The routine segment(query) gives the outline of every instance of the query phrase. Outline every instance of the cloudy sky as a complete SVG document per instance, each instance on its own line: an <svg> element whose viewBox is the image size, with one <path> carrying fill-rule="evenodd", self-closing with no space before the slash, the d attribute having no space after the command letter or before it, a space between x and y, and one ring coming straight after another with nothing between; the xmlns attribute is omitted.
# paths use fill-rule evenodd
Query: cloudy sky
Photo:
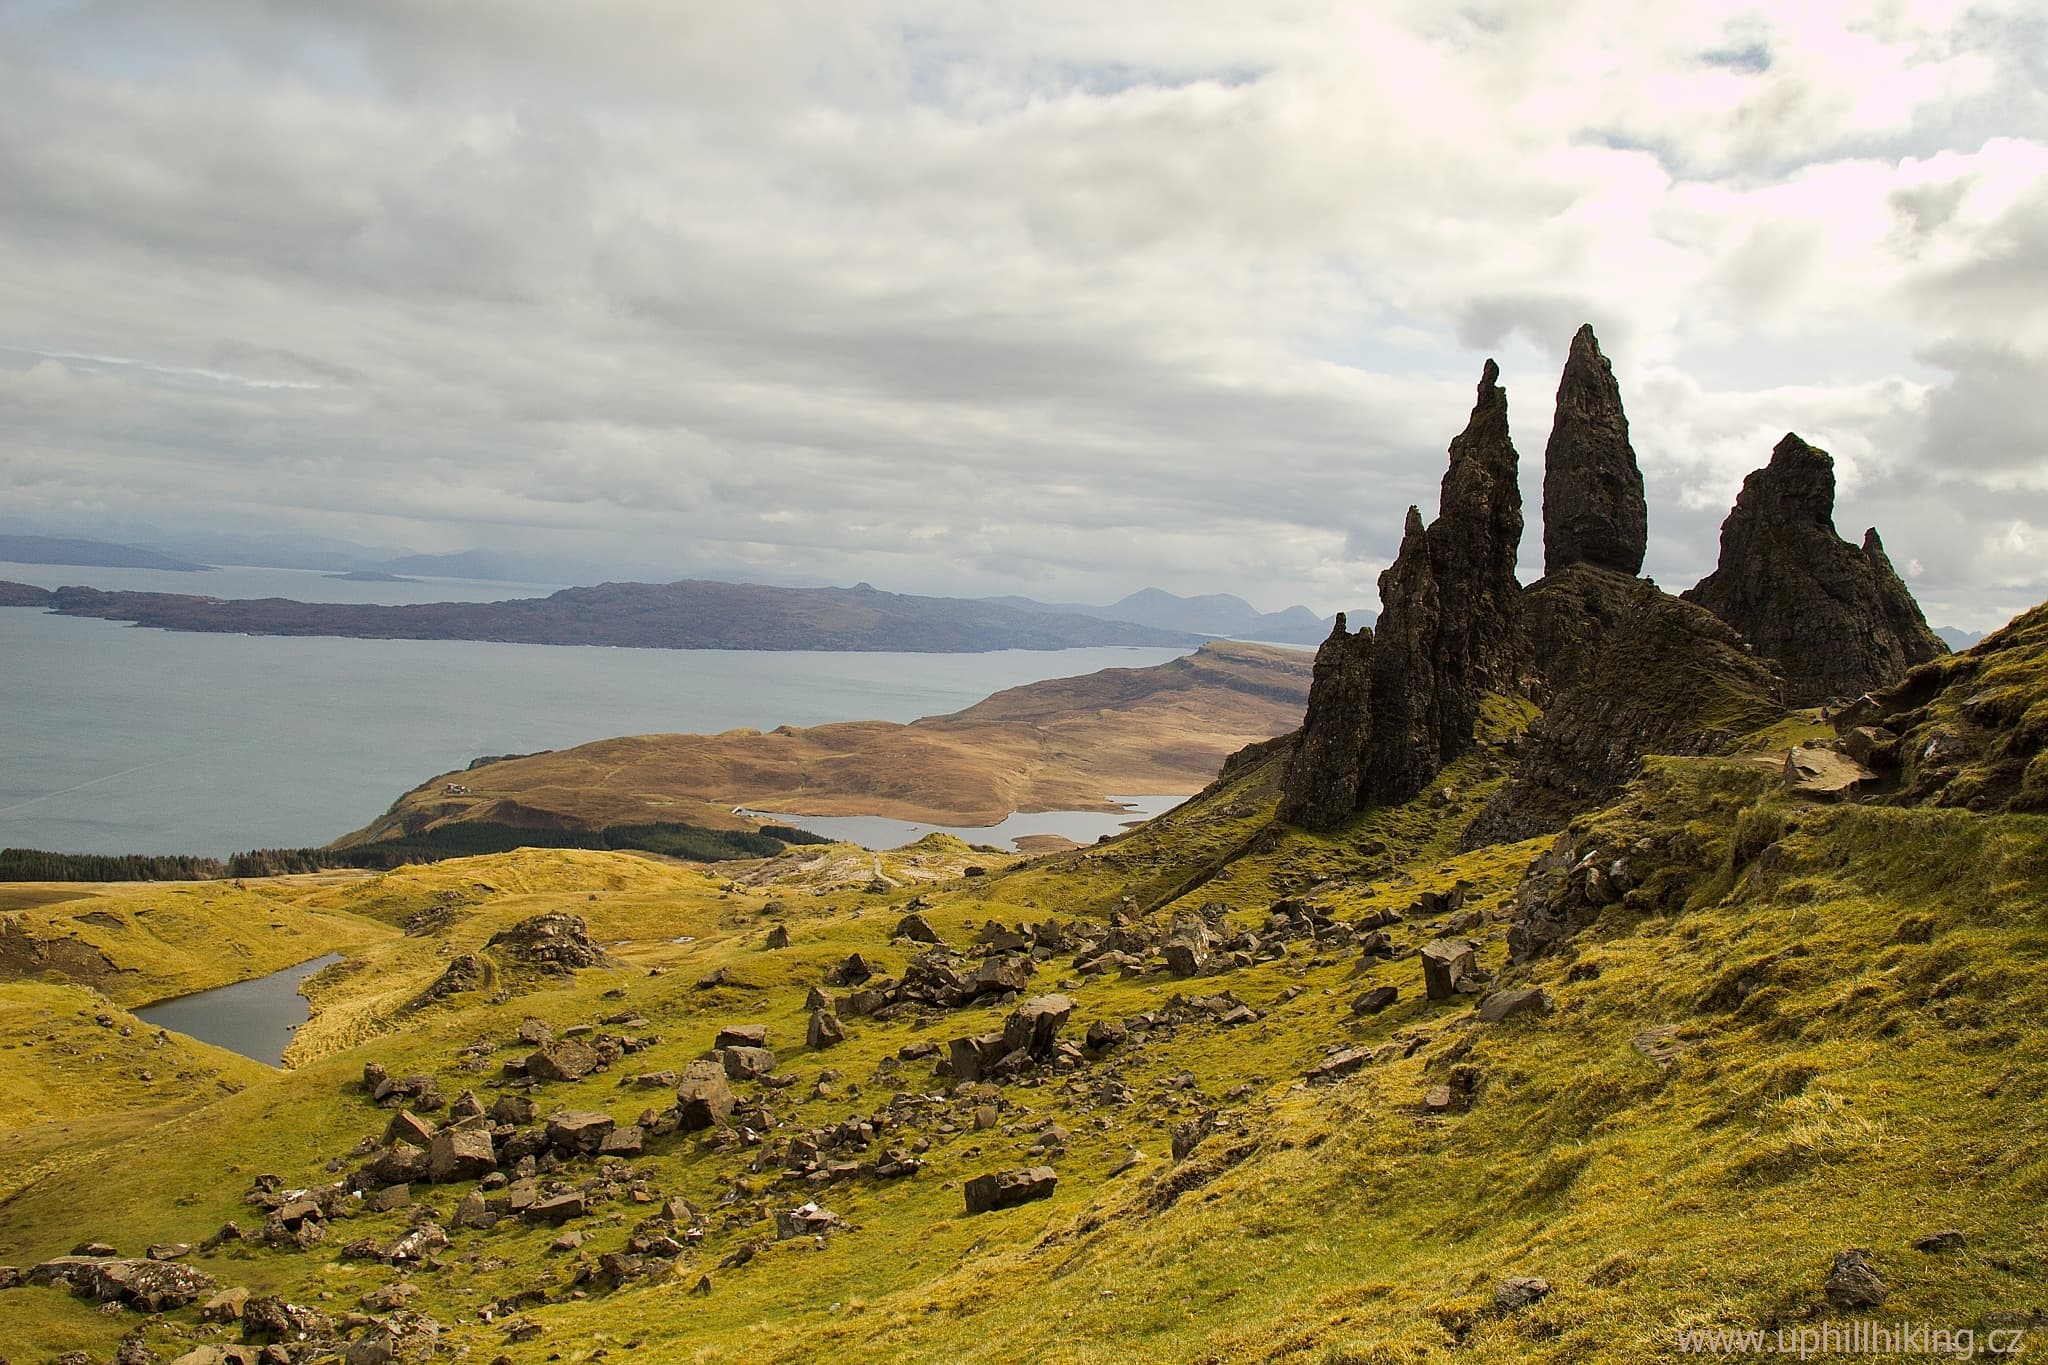
<svg viewBox="0 0 2048 1365"><path fill-rule="evenodd" d="M58 530L120 524L319 535L429 552L482 546L798 581L1104 601L1146 584L1330 609L1369 606L1410 501L1428 507L1485 356L1501 361L1531 508L1524 577L1540 573L1540 462L1564 345L1590 319L1616 365L1651 495L1650 575L1676 589L1711 569L1718 525L1743 477L1789 428L1836 453L1845 533L1875 522L1936 623L1983 628L2048 594L2048 29L2038 0L1746 6L1232 0L849 0L711 5L683 0L0 0L0 511Z"/></svg>

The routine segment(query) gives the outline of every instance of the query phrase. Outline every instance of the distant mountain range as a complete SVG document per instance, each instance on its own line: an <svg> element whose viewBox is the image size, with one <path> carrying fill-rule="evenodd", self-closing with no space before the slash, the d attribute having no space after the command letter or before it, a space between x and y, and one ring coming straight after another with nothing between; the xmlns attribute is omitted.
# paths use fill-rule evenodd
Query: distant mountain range
<svg viewBox="0 0 2048 1365"><path fill-rule="evenodd" d="M208 565L178 559L149 549L86 539L30 535L0 534L0 561L25 564L136 568L183 572L204 572Z"/></svg>
<svg viewBox="0 0 2048 1365"><path fill-rule="evenodd" d="M49 607L59 614L115 620L164 629L197 632L393 639L430 639L685 649L953 652L1110 646L1188 647L1202 643L1201 635L1067 613L1034 612L983 600L920 597L881 592L863 583L851 589L791 589L688 579L669 584L615 583L565 589L544 598L402 605L297 602L283 599L223 600L206 596L67 587L52 591L0 582L0 604Z"/></svg>
<svg viewBox="0 0 2048 1365"><path fill-rule="evenodd" d="M1263 613L1238 596L1223 593L1183 597L1149 586L1107 606L1075 603L1045 603L1019 596L1000 596L985 600L1028 611L1065 613L1214 636L1283 643L1316 644L1329 635L1334 618L1319 617L1306 606L1293 606L1279 612ZM1358 624L1369 624L1371 615L1362 612Z"/></svg>

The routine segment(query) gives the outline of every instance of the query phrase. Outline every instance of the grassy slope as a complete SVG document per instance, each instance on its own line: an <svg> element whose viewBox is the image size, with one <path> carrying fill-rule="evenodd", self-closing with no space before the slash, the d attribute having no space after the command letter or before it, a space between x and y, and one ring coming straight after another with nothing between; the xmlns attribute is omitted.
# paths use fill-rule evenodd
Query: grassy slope
<svg viewBox="0 0 2048 1365"><path fill-rule="evenodd" d="M458 821L491 821L521 826L591 827L678 820L713 828L754 828L728 812L733 804L810 814L874 814L923 821L993 824L1017 810L1109 809L1105 795L1189 793L1204 785L1227 753L1297 726L1306 700L1312 657L1304 651L1217 641L1186 657L1146 669L1117 669L1007 689L964 711L903 724L864 722L719 734L627 736L443 775L406 794L384 817L340 843L352 844ZM450 782L469 788L464 796L446 793Z"/></svg>
<svg viewBox="0 0 2048 1365"><path fill-rule="evenodd" d="M547 1252L553 1233L516 1227L458 1234L446 1270L418 1275L419 1305L485 1358L589 1360L634 1341L658 1360L1262 1361L1659 1359L1683 1325L1795 1324L1824 1311L1818 1288L1834 1250L1866 1245L1894 1291L1883 1315L1967 1326L1988 1311L2040 1304L2048 1285L2044 1012L2048 999L2048 821L1956 811L1780 807L1763 772L1737 763L1669 760L1582 828L1671 850L1638 905L1613 907L1563 955L1512 974L1555 993L1555 1015L1484 1028L1462 1006L1425 1003L1414 958L1368 969L1311 953L1197 982L1087 979L1069 1033L1198 991L1232 989L1266 1016L1235 1032L1202 1023L1063 1079L1003 1088L1002 1128L938 1136L925 1172L894 1184L834 1184L818 1197L856 1225L817 1251L804 1239L777 1244L763 1221L720 1228L676 1279L536 1308L547 1336L516 1346L474 1319L477 1303L538 1281L561 1288L575 1257ZM874 1111L896 1090L937 1090L926 1066L875 1074L901 1044L999 1027L995 1008L890 1024L850 1019L851 1041L823 1056L801 1049L802 993L827 963L856 948L898 969L909 953L886 941L919 872L935 876L963 854L914 869L917 851L879 861L899 890L866 891L867 855L788 854L811 883L787 888L623 855L540 853L448 864L306 893L308 908L393 920L443 899L460 911L440 933L372 944L373 969L324 983L323 1009L374 1017L499 925L548 906L586 914L623 963L493 1003L432 1007L359 1048L311 1029L306 1060L0 1205L0 1259L34 1259L88 1236L191 1240L245 1211L239 1195L259 1170L306 1182L386 1117L347 1085L367 1057L489 1095L496 1057L466 1073L456 1053L479 1038L503 1045L528 1013L562 1024L633 1008L666 1039L619 1070L680 1066L726 1021L765 1021L795 1085L775 1111L802 1128ZM1445 776L1451 803L1375 812L1335 835L1256 840L1274 800L1269 766L1111 844L981 878L922 883L941 933L961 944L982 920L1105 914L1120 898L1218 900L1255 919L1276 895L1309 893L1347 914L1467 879L1479 906L1503 910L1538 842L1453 855L1458 830L1495 783L1484 752ZM232 1250L203 1262L229 1281L320 1296L337 1312L393 1273L307 1254ZM1055 1199L970 1220L958 1184L979 1171L1026 1164L1038 1124L1052 1118L1072 1130ZM740 1178L786 1208L806 1197L683 1140L636 1163L655 1187L711 1205ZM125 1326L51 1291L15 1291L0 1304L30 1347L108 1349ZM1295 1081L1331 1045L1408 1039L1418 1050L1327 1089ZM625 1119L662 1096L602 1075L542 1092L542 1106L602 1107ZM1470 1114L1425 1119L1415 1102L1454 1065L1478 1066L1488 1084ZM1488 1309L1493 1284L1507 1274L1545 1275L1557 1290L1544 1304L1504 1318ZM597 1209L583 1257L617 1247L644 1210L620 1202ZM1220 1127L1178 1167L1167 1160L1167 1128L1213 1108ZM1970 1235L1966 1254L1938 1259L1906 1249L1910 1237L1952 1225ZM1345 1002L1373 981L1399 984L1402 1002L1356 1023ZM1679 1052L1667 1070L1631 1043L1664 1028ZM335 1236L396 1235L396 1214L355 1219ZM715 1269L727 1251L770 1237L745 1269ZM149 1329L161 1344L194 1330L188 1311ZM765 924L788 923L794 947L762 951ZM1114 1180L1105 1173L1134 1144L1151 1159ZM699 991L696 980L721 965L745 984ZM1136 1093L1120 1106L1096 1093L1112 1073ZM804 1099L824 1067L844 1073L828 1096ZM1483 931L1489 968L1505 957L1497 922ZM1396 942L1424 942L1428 926L1401 925ZM428 1195L445 1214L456 1187ZM712 1295L685 1293L708 1270ZM1063 980L1058 960L1033 985Z"/></svg>
<svg viewBox="0 0 2048 1365"><path fill-rule="evenodd" d="M70 973L119 1004L131 1007L260 976L335 950L350 951L389 935L389 929L355 915L330 913L324 905L361 881L361 874L349 872L233 882L17 885L6 888L7 901L0 915L9 929L39 940L74 940L86 950L78 955L103 957L114 965L112 970ZM0 983L40 975L33 965L11 958L0 960Z"/></svg>

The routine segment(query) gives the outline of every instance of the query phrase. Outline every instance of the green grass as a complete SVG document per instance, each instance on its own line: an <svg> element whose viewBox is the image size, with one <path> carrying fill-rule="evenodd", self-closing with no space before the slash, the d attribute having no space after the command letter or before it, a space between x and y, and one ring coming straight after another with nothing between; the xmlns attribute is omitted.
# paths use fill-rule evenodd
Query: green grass
<svg viewBox="0 0 2048 1365"><path fill-rule="evenodd" d="M2043 1301L2047 1198L2048 820L2022 815L1785 804L1758 770L1718 760L1656 760L1615 804L1575 822L1571 840L1642 845L1643 884L1557 953L1502 978L1551 990L1555 1013L1484 1028L1463 1004L1428 1004L1414 957L1367 968L1299 946L1284 960L1193 982L1075 978L1057 958L1033 979L1080 1002L1068 1034L1198 993L1230 989L1265 1016L1235 1031L1200 1022L1062 1077L1001 1087L998 1128L929 1136L928 1168L904 1181L780 1189L733 1153L674 1138L633 1164L651 1187L714 1208L738 1180L752 1185L670 1280L568 1298L573 1268L619 1246L646 1209L621 1199L595 1209L581 1253L550 1253L551 1230L462 1232L415 1302L477 1359L707 1361L1184 1362L1669 1359L1680 1328L1803 1324L1826 1311L1819 1289L1833 1251L1866 1246L1894 1292L1882 1315L1960 1325ZM122 1244L196 1239L248 1211L240 1196L258 1172L307 1183L388 1117L350 1084L370 1058L486 1097L522 1017L567 1024L635 1010L664 1041L606 1074L542 1090L540 1103L634 1115L664 1095L623 1085L621 1074L681 1066L726 1022L763 1021L793 1085L772 1106L797 1131L885 1108L893 1092L945 1092L926 1063L884 1067L902 1045L1000 1028L995 1007L890 1023L848 1017L849 1042L820 1055L802 1049L803 994L828 964L857 949L894 974L911 954L888 936L914 893L944 937L963 946L986 919L1106 918L1128 899L1163 918L1213 900L1251 924L1280 896L1310 897L1347 917L1466 882L1487 969L1505 967L1504 924L1526 866L1551 840L1457 853L1457 834L1498 783L1482 750L1449 769L1432 794L1319 837L1273 827L1276 771L1257 767L1113 843L1033 861L988 858L944 840L888 856L796 849L769 875L598 852L526 851L265 891L303 916L367 927L348 971L321 976L294 1072L266 1074L71 1159L54 1152L48 1177L0 1204L0 1260L31 1261L96 1235ZM507 977L512 995L401 1010L452 956L542 908L583 914L620 963L564 982ZM312 1253L233 1250L199 1260L222 1279L309 1297L339 1313L393 1272L334 1259L338 1242L402 1226L395 1213L352 1219ZM134 1323L41 1289L0 1297L22 1355L110 1347ZM979 1172L1026 1164L1042 1123L1070 1130L1053 1200L969 1219L959 1185ZM814 1196L855 1225L826 1244L774 1243L768 1213ZM540 1341L510 1346L477 1307L536 1284L549 1289ZM1390 1054L1344 1083L1311 1089L1297 1079L1331 1047L1359 1042ZM1477 1068L1485 1086L1470 1113L1426 1118L1417 1102L1456 1067ZM1554 1294L1512 1316L1491 1310L1493 1286L1513 1273L1546 1276ZM1167 1151L1172 1126L1214 1110L1217 1128L1177 1167ZM200 1337L188 1309L146 1329L168 1356ZM1348 1000L1379 981L1402 989L1393 1009L1355 1022ZM1960 1257L1908 1250L1911 1237L1952 1225L1970 1237ZM716 1268L736 1245L767 1238L750 1265ZM388 928L433 908L445 921L409 936ZM1631 1043L1648 1034L1676 1049L1667 1067ZM934 1111L957 1121L986 1096L973 1093ZM1151 1158L1121 1176L1106 1174L1133 1145ZM1393 936L1410 949L1436 930L1404 923ZM11 1007L76 1011L59 987L60 994ZM425 1193L446 1214L462 1187ZM1130 1088L1129 1104L1103 1097L1112 1077ZM793 946L761 947L778 922ZM720 967L738 984L698 989ZM992 875L955 876L971 857Z"/></svg>

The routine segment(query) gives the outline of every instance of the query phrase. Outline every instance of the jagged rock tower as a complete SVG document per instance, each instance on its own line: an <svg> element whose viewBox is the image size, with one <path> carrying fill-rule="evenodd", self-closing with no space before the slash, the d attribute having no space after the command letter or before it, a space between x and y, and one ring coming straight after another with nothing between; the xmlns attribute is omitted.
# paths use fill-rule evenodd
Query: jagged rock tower
<svg viewBox="0 0 2048 1365"><path fill-rule="evenodd" d="M1810 706L1836 697L1853 697L1897 680L1912 666L1947 652L1889 562L1875 528L1868 531L1860 549L1838 536L1833 521L1835 481L1832 457L1789 433L1777 445L1768 466L1750 473L1722 529L1719 567L1683 596L1725 620L1784 672L1787 703Z"/></svg>
<svg viewBox="0 0 2048 1365"><path fill-rule="evenodd" d="M1629 438L1628 423L1613 372L1590 325L1583 325L1573 338L1557 393L1554 423L1546 449L1543 494L1545 575L1583 563L1633 577L1639 573L1647 550L1647 512L1643 480Z"/></svg>
<svg viewBox="0 0 2048 1365"><path fill-rule="evenodd" d="M1498 384L1498 366L1487 360L1467 427L1451 444L1437 520L1425 528L1418 508L1409 508L1401 550L1379 581L1382 609L1376 630L1346 634L1342 620L1319 651L1304 730L1284 785L1280 817L1311 829L1331 829L1366 804L1404 801L1418 793L1445 762L1470 747L1483 693L1515 686L1520 673L1519 586L1513 574L1523 527L1517 455L1509 436L1506 393Z"/></svg>
<svg viewBox="0 0 2048 1365"><path fill-rule="evenodd" d="M1639 577L1648 531L1644 490L1616 380L1589 326L1572 340L1545 455L1545 578L1524 591L1513 576L1524 521L1504 391L1489 359L1466 430L1451 445L1437 520L1427 525L1411 506L1398 556L1378 581L1383 609L1376 631L1347 632L1342 616L1319 652L1305 721L1283 781L1280 818L1316 830L1334 829L1361 807L1407 801L1474 742L1486 692L1527 694L1545 708L1519 744L1514 769L1463 837L1467 847L1537 835L1608 799L1636 774L1643 755L1724 753L1781 714L1784 697L1804 703L1884 685L1942 649L1871 531L1860 551L1834 535L1832 461L1789 435L1767 469L1752 474L1723 530L1721 569L1680 600Z"/></svg>

